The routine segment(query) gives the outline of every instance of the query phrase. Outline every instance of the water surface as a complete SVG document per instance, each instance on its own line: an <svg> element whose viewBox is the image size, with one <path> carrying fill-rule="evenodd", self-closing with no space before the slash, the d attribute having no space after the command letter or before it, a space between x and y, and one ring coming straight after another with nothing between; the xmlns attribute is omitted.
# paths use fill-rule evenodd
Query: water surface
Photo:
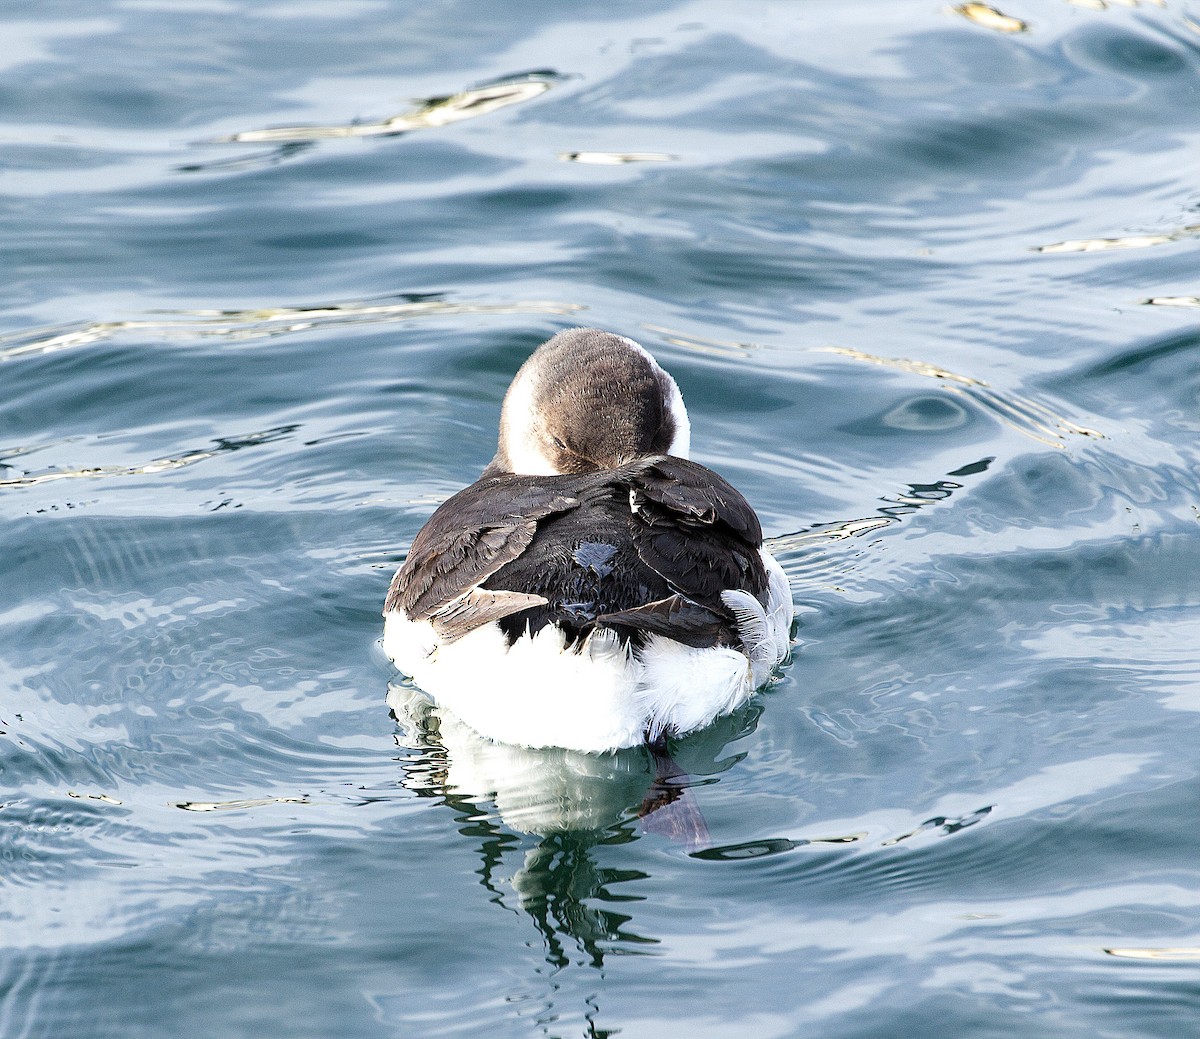
<svg viewBox="0 0 1200 1039"><path fill-rule="evenodd" d="M998 15L909 2L508 4L63 2L0 15L0 476L0 1033L6 1037L359 1036L1154 1037L1194 1035L1200 1007L1200 767L1200 187L1200 8L1187 3L1006 3ZM794 662L748 707L674 748L710 837L699 845L637 816L654 771L641 751L603 757L493 747L416 703L377 649L386 583L426 516L489 460L506 383L529 351L556 330L585 322L638 338L677 376L692 415L694 455L744 490L790 574L799 615Z"/></svg>

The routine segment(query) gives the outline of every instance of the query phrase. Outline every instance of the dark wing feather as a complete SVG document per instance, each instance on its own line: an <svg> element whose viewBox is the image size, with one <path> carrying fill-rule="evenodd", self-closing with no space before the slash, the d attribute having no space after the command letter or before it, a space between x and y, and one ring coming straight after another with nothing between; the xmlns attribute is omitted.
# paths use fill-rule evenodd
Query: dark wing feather
<svg viewBox="0 0 1200 1039"><path fill-rule="evenodd" d="M675 592L725 617L729 612L720 599L721 591L742 588L761 600L766 595L767 577L758 551L762 543L761 526L753 510L740 493L717 474L696 463L672 457L655 460L631 478L631 506L638 523L634 527L634 539L641 562L665 578Z"/></svg>
<svg viewBox="0 0 1200 1039"><path fill-rule="evenodd" d="M598 615L594 622L598 625L629 628L652 634L661 634L681 643L697 648L707 647L717 644L728 627L727 619L677 593L668 597L635 608Z"/></svg>
<svg viewBox="0 0 1200 1039"><path fill-rule="evenodd" d="M715 472L697 463L670 455L652 460L633 479L635 512L642 506L651 505L646 518L647 522L655 523L654 506L667 511L670 523L687 522L710 526L721 525L756 549L762 545L762 533L760 523L752 507L736 489Z"/></svg>
<svg viewBox="0 0 1200 1039"><path fill-rule="evenodd" d="M411 619L428 619L446 642L496 620L509 639L555 622L576 639L598 625L626 633L660 634L694 647L725 644L736 638L736 623L720 596L726 589L743 589L763 600L768 580L759 555L761 529L753 510L738 491L711 470L683 459L661 455L612 470L550 478L504 474L483 478L445 502L422 528L391 585L384 612L400 609ZM562 524L559 517L578 510L578 522ZM598 564L587 550L598 548L607 552Z"/></svg>
<svg viewBox="0 0 1200 1039"><path fill-rule="evenodd" d="M385 612L400 609L411 619L427 619L454 600L471 591L506 564L517 558L532 542L539 520L577 508L582 500L552 480L504 475L481 480L454 495L438 508L417 535L405 561L393 579L385 605ZM484 611L482 623L496 619L496 610Z"/></svg>

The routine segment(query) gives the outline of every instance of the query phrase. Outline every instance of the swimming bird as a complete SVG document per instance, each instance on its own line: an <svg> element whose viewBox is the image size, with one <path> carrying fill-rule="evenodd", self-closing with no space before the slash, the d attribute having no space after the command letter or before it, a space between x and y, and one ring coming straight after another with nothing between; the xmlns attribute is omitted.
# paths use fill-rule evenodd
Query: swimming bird
<svg viewBox="0 0 1200 1039"><path fill-rule="evenodd" d="M503 743L602 752L693 732L745 702L788 654L793 608L787 577L763 544L759 519L744 497L717 473L688 459L691 426L677 383L642 346L628 338L588 327L561 331L537 349L518 370L502 403L497 452L477 481L446 500L419 531L386 596L383 646L388 657L438 704L484 736Z"/></svg>

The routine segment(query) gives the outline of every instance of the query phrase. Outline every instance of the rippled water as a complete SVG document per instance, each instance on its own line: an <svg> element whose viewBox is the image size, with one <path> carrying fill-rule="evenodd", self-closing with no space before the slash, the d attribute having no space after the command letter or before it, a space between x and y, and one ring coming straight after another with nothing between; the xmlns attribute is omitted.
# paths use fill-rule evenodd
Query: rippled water
<svg viewBox="0 0 1200 1039"><path fill-rule="evenodd" d="M1200 6L1179 1L1015 0L1001 9L906 2L531 4L66 0L0 14L0 495L5 547L0 560L0 1034L6 1037L275 1036L1192 1036L1200 1015L1200 764ZM789 572L800 617L795 658L778 684L742 711L674 748L704 841L637 816L654 768L640 751L605 757L495 747L426 712L377 649L387 580L425 516L488 461L506 381L537 342L579 322L638 337L679 380L692 414L694 454L743 488Z"/></svg>

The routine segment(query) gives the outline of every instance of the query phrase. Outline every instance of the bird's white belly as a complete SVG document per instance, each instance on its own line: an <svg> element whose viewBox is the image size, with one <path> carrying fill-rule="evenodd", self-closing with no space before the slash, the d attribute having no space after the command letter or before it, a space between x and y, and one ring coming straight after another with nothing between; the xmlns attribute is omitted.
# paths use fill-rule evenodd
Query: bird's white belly
<svg viewBox="0 0 1200 1039"><path fill-rule="evenodd" d="M636 655L604 629L589 638L579 650L565 649L562 631L549 624L532 636L521 636L509 647L497 623L487 624L450 643L441 645L427 621L410 621L400 610L386 614L383 647L390 659L422 689L481 734L498 741L533 747L562 747L595 753L640 744L648 734L689 732L736 708L755 691L750 661L742 652L720 647L697 649L654 635Z"/></svg>

